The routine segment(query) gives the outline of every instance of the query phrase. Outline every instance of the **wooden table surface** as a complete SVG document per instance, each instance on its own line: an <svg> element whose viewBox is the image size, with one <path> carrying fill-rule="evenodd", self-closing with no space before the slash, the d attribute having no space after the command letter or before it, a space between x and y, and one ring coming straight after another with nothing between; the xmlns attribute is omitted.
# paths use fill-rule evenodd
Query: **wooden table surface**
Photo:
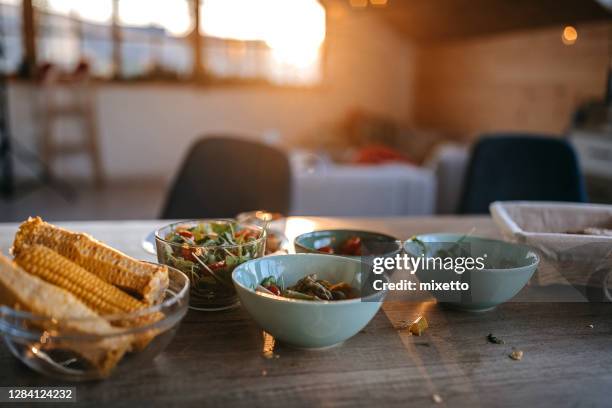
<svg viewBox="0 0 612 408"><path fill-rule="evenodd" d="M530 407L540 406L571 407L612 406L612 303L507 303L487 313L466 313L446 309L432 301L419 302L388 302L364 330L341 346L324 351L304 351L277 344L274 352L280 357L271 359L263 356L264 334L242 309L212 313L189 311L174 340L158 358L136 370L98 382L76 384L79 402L112 402L117 406L135 406L144 402L163 407L181 405L246 407L327 406L403 406ZM286 226L290 238L301 232L328 227L350 227L381 231L405 239L416 233L449 231L466 232L475 227L475 235L500 237L490 217L368 218L364 219L292 218ZM160 225L160 221L139 222L96 222L63 224L73 229L87 232L135 257L152 260L141 248L140 241L150 231ZM67 385L34 373L10 355L6 347L0 347L0 386ZM422 337L413 336L397 327L402 321L409 321L419 315L425 315L431 326ZM17 225L0 224L0 250L7 253ZM487 333L495 333L507 342L502 345L490 344L486 339ZM507 357L514 347L524 352L523 361L514 361ZM434 393L442 400L434 402Z"/></svg>

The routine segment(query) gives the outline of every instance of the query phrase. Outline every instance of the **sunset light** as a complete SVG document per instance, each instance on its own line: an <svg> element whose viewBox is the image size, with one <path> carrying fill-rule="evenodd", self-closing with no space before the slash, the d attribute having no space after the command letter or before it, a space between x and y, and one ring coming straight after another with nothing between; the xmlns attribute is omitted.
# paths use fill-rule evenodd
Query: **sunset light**
<svg viewBox="0 0 612 408"><path fill-rule="evenodd" d="M321 49L326 33L326 9L316 0L259 0L201 0L200 5L200 34L224 40L251 41L261 42L269 49L262 61L251 66L260 66L268 81L279 84L313 84L321 79ZM193 30L195 25L192 0L119 0L117 4L118 22L125 27L143 28L154 27L164 30L167 36L184 40ZM109 25L113 18L113 0L48 0L47 9L56 14L75 17L86 23ZM212 72L223 74L214 68L220 65L223 72L227 56L216 54L208 56ZM69 50L76 55L76 47L68 48L63 44L55 46L47 55L59 55Z"/></svg>
<svg viewBox="0 0 612 408"><path fill-rule="evenodd" d="M325 38L325 11L322 5L316 0L297 0L290 2L279 0L264 0L256 2L247 0L208 0L203 3L201 13L203 34L214 37L241 40L259 40L265 42L271 49L275 64L271 68L275 70L299 70L303 80L308 81L317 76L317 72L320 48ZM240 9L240 13L235 12Z"/></svg>
<svg viewBox="0 0 612 408"><path fill-rule="evenodd" d="M121 0L118 5L119 22L129 26L156 26L164 28L167 32L174 36L183 36L189 33L193 26L190 15L189 0L146 0ZM109 23L112 18L112 2L107 0L89 0L85 1L65 0L48 0L49 9L62 14L75 14L83 20L95 23Z"/></svg>
<svg viewBox="0 0 612 408"><path fill-rule="evenodd" d="M193 23L190 12L190 2L187 0L148 0L144 3L143 0L121 0L119 3L119 18L122 23L129 26L145 26L152 25L162 27L169 33L174 36L183 36L188 34L193 28Z"/></svg>

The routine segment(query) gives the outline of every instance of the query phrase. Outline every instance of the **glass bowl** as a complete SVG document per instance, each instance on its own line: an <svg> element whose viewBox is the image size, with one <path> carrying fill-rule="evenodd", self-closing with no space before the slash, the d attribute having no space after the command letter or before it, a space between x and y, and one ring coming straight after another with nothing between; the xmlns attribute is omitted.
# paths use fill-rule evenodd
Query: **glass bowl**
<svg viewBox="0 0 612 408"><path fill-rule="evenodd" d="M35 371L54 378L69 381L82 381L103 379L111 375L130 370L144 362L150 361L163 351L170 342L187 310L189 294L189 280L185 274L173 268L169 268L169 286L166 291L164 299L160 304L128 314L104 316L114 327L114 333L105 335L79 333L72 329L74 323L87 324L89 319L72 319L58 320L47 317L13 309L5 306L0 306L0 334L11 353L29 367Z"/></svg>
<svg viewBox="0 0 612 408"><path fill-rule="evenodd" d="M191 285L190 294L190 308L198 310L213 311L232 308L238 306L238 299L231 277L233 270L239 265L249 260L262 257L265 253L266 237L265 231L258 225L243 223L229 219L219 219L215 220L191 220L173 223L157 230L155 234L158 262L179 269L189 277ZM170 237L195 227L205 229L209 231L214 230L222 234L228 231L251 233L255 235L253 239L240 244L227 244L219 245L195 244L191 238L172 241Z"/></svg>
<svg viewBox="0 0 612 408"><path fill-rule="evenodd" d="M236 215L236 220L239 222L249 224L254 224L262 227L267 224L269 226L268 230L271 229L284 233L285 231L287 218L282 213L274 212L270 212L263 210L255 210L253 211L243 212Z"/></svg>
<svg viewBox="0 0 612 408"><path fill-rule="evenodd" d="M288 254L289 242L285 234L287 218L280 213L276 212L275 213L262 210L258 210L256 211L252 211L240 213L236 216L236 220L241 223L252 224L262 227L262 228L267 226L266 233L267 237L266 242L265 255L280 254Z"/></svg>

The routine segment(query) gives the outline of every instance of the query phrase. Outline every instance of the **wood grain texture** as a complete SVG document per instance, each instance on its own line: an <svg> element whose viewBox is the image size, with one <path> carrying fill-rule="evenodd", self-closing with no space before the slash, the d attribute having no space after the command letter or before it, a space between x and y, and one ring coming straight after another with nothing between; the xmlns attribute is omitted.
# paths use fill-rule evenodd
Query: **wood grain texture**
<svg viewBox="0 0 612 408"><path fill-rule="evenodd" d="M508 303L491 312L478 314L457 312L428 302L389 302L364 330L341 346L324 351L304 351L277 344L274 351L280 357L270 359L263 357L264 337L262 332L242 309L216 313L189 312L172 343L157 359L132 372L121 374L102 382L76 384L79 402L111 403L115 406L137 406L149 403L153 406L263 406L268 407L305 406L418 406L514 407L537 406L609 406L612 381L612 304L598 303ZM496 228L488 217L437 217L433 218L353 219L296 219L288 224L292 230L347 226L386 232L404 239L415 233L441 231L469 231L474 225L480 235L497 237ZM137 246L145 233L159 225L159 221L126 223L69 223L70 228L91 232L98 238L140 257L145 255ZM18 361L3 346L0 350L0 386L63 385L32 372ZM431 324L424 336L417 337L395 327L424 314ZM0 225L0 247L4 251L10 244L16 225ZM524 360L515 362L507 357L514 347L524 351ZM504 339L507 343L498 345L488 343L486 337L490 332ZM433 403L432 394L439 394L444 401L440 405Z"/></svg>
<svg viewBox="0 0 612 408"><path fill-rule="evenodd" d="M588 21L611 19L610 13L594 0L429 0L425 1L411 0L391 0L385 7L369 8L380 15L400 33L407 38L421 42L429 42L479 36L516 30L537 28Z"/></svg>
<svg viewBox="0 0 612 408"><path fill-rule="evenodd" d="M423 46L419 54L415 84L414 118L418 126L438 129L467 138L474 137L483 132L506 131L525 131L561 134L569 127L575 109L582 103L593 100L602 100L605 94L607 73L610 62L610 46L612 25L609 21L605 23L589 23L576 25L579 38L573 46L562 45L561 36L563 25L545 29L508 33L494 36Z"/></svg>

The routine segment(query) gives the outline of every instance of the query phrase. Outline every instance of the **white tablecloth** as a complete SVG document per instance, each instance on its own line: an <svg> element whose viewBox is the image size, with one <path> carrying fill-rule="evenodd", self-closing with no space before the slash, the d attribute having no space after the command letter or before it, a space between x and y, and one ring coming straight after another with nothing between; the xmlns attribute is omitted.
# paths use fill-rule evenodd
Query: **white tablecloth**
<svg viewBox="0 0 612 408"><path fill-rule="evenodd" d="M436 184L434 174L430 169L401 164L375 165L338 165L327 162L311 166L300 166L293 163L293 186L292 215L345 216L381 216L426 215L433 214L435 205L435 190Z"/></svg>

